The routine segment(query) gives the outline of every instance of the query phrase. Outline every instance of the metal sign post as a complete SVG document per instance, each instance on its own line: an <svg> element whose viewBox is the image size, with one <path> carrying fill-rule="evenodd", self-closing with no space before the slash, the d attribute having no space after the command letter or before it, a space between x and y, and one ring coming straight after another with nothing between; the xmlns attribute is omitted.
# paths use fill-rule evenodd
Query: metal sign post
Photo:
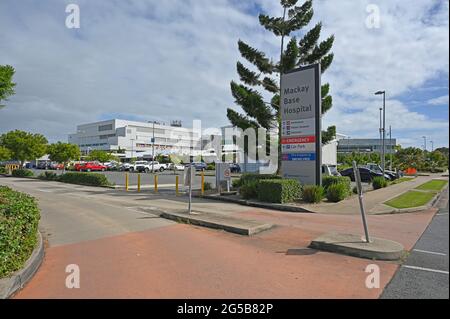
<svg viewBox="0 0 450 319"><path fill-rule="evenodd" d="M355 160L354 162L353 160L353 170L357 186L359 201L362 219L365 234L366 242L370 244L370 239L368 229L365 212L363 201L363 191L361 181L360 173Z"/></svg>
<svg viewBox="0 0 450 319"><path fill-rule="evenodd" d="M227 184L227 191L229 194L230 190L230 184L231 176L231 172L230 168L226 168L224 171L224 177L226 178Z"/></svg>
<svg viewBox="0 0 450 319"><path fill-rule="evenodd" d="M185 172L184 185L188 187L189 187L188 198L189 196L188 209L188 213L191 214L192 198L192 181L195 177L195 167L193 170L193 166L192 164L185 168Z"/></svg>

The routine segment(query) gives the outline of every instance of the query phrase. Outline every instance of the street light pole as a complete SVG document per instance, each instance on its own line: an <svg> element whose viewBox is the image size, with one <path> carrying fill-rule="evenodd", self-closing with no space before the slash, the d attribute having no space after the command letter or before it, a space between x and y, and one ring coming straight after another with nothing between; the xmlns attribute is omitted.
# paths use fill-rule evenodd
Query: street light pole
<svg viewBox="0 0 450 319"><path fill-rule="evenodd" d="M427 137L426 136L422 136L422 137L424 140L424 151L427 151Z"/></svg>
<svg viewBox="0 0 450 319"><path fill-rule="evenodd" d="M383 132L382 123L382 113L383 109L381 108L379 108L379 139L380 145L379 143L380 149L379 148L380 161L382 156L382 151L381 147L382 143L382 130Z"/></svg>
<svg viewBox="0 0 450 319"><path fill-rule="evenodd" d="M382 156L381 160L383 175L384 177L385 171L385 139L386 135L385 122L386 118L385 105L386 107L385 91L379 91L374 94L376 95L383 95L383 115L382 140Z"/></svg>
<svg viewBox="0 0 450 319"><path fill-rule="evenodd" d="M434 149L434 142L432 141L430 141L431 145L431 150L433 153Z"/></svg>
<svg viewBox="0 0 450 319"><path fill-rule="evenodd" d="M392 170L393 153L394 151L392 143L392 128L390 124L389 129L389 137L390 141L389 139L390 149L390 161L389 170L393 171Z"/></svg>

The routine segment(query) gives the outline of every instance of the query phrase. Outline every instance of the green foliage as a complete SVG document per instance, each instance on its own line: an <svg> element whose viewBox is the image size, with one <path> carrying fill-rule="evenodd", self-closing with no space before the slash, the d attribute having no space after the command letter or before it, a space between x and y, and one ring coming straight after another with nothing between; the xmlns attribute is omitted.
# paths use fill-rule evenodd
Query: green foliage
<svg viewBox="0 0 450 319"><path fill-rule="evenodd" d="M358 194L358 191L357 186L354 186L352 190L353 194Z"/></svg>
<svg viewBox="0 0 450 319"><path fill-rule="evenodd" d="M11 159L12 155L9 149L5 148L7 147L0 146L0 161L3 161Z"/></svg>
<svg viewBox="0 0 450 319"><path fill-rule="evenodd" d="M204 189L205 191L209 191L213 189L212 186L213 185L209 182L204 182Z"/></svg>
<svg viewBox="0 0 450 319"><path fill-rule="evenodd" d="M0 136L0 145L7 148L11 153L12 159L21 161L22 163L27 160L33 160L42 156L46 154L47 140L43 135L39 134L34 134L18 130L14 130L16 131L11 131Z"/></svg>
<svg viewBox="0 0 450 319"><path fill-rule="evenodd" d="M424 206L432 200L436 193L430 192L422 192L411 190L396 197L384 203L385 204L398 209L417 207Z"/></svg>
<svg viewBox="0 0 450 319"><path fill-rule="evenodd" d="M0 174L5 174L6 172L6 170L4 166L0 166Z"/></svg>
<svg viewBox="0 0 450 319"><path fill-rule="evenodd" d="M378 189L383 188L388 186L388 182L385 178L381 176L376 176L378 177L374 177L372 181L372 185L374 189Z"/></svg>
<svg viewBox="0 0 450 319"><path fill-rule="evenodd" d="M282 17L272 17L263 14L259 14L260 25L280 39L280 44L283 44L281 55L274 59L269 57L263 52L250 46L242 40L238 40L238 48L241 55L249 64L253 65L253 71L241 62L237 62L237 72L243 85L231 81L231 91L237 105L243 109L244 115L231 108L227 109L227 117L234 126L245 130L249 128L271 128L276 120L281 132L280 91L279 82L280 74L288 72L298 67L316 63L320 63L322 72L326 71L331 64L334 56L331 52L335 36L331 36L320 43L320 35L322 27L321 23L316 24L311 30L304 32L303 30L311 21L313 17L313 11L312 0L307 0L301 5L297 5L298 0L282 0L281 3L284 13ZM332 98L329 94L329 84L325 83L322 88L322 113L326 113L332 106ZM336 136L336 127L331 127L324 131L323 142L327 143ZM265 95L252 88L257 88L261 87L272 96L270 106L262 99Z"/></svg>
<svg viewBox="0 0 450 319"><path fill-rule="evenodd" d="M339 202L343 200L350 195L350 193L349 188L347 184L342 182L338 182L340 183L334 183L330 185L326 191L326 195L327 199L331 202Z"/></svg>
<svg viewBox="0 0 450 319"><path fill-rule="evenodd" d="M239 192L242 198L247 199L254 199L258 197L258 181L256 180L250 180L243 184L241 185L239 189Z"/></svg>
<svg viewBox="0 0 450 319"><path fill-rule="evenodd" d="M344 184L348 191L349 193L351 189L351 180L349 177L345 176L324 176L322 179L322 185L326 191L328 190L329 186L340 183Z"/></svg>
<svg viewBox="0 0 450 319"><path fill-rule="evenodd" d="M50 160L60 163L66 163L71 160L78 160L81 155L80 149L79 149L78 145L67 143L57 142L59 143L52 144L47 147L47 152L49 155Z"/></svg>
<svg viewBox="0 0 450 319"><path fill-rule="evenodd" d="M98 150L94 150L89 153L88 160L90 161L107 162L112 160L116 160L117 158L113 155L105 151Z"/></svg>
<svg viewBox="0 0 450 319"><path fill-rule="evenodd" d="M287 203L292 202L299 199L301 194L301 186L297 180L289 179L265 179L259 181L258 186L258 198L260 201L274 203Z"/></svg>
<svg viewBox="0 0 450 319"><path fill-rule="evenodd" d="M211 171L215 170L215 163L209 163L207 166L206 170L213 170Z"/></svg>
<svg viewBox="0 0 450 319"><path fill-rule="evenodd" d="M33 177L34 175L33 171L26 169L17 169L12 171L12 176L15 177Z"/></svg>
<svg viewBox="0 0 450 319"><path fill-rule="evenodd" d="M32 197L22 193L14 191L8 187L0 186L0 278L7 276L21 268L30 256L37 243L37 235L40 212L36 200Z"/></svg>
<svg viewBox="0 0 450 319"><path fill-rule="evenodd" d="M8 100L7 99L7 98L15 94L14 88L16 84L16 83L13 82L13 78L15 71L13 67L9 65L0 65L0 104L0 108L4 107L4 105L1 105L2 101Z"/></svg>
<svg viewBox="0 0 450 319"><path fill-rule="evenodd" d="M317 203L321 202L324 197L324 188L321 186L313 185L303 186L302 196L302 200L309 203Z"/></svg>
<svg viewBox="0 0 450 319"><path fill-rule="evenodd" d="M59 180L59 176L55 173L54 172L50 172L46 171L38 176L39 179L44 180L53 181L57 181Z"/></svg>
<svg viewBox="0 0 450 319"><path fill-rule="evenodd" d="M75 184L91 186L109 186L110 183L105 175L96 173L83 173L73 172L69 172L59 176L58 180L61 182Z"/></svg>

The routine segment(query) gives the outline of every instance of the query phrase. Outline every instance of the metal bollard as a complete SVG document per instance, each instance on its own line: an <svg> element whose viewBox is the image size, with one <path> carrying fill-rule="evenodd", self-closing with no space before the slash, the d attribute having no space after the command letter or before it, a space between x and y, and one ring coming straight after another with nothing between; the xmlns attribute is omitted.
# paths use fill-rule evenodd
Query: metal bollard
<svg viewBox="0 0 450 319"><path fill-rule="evenodd" d="M158 175L155 174L154 177L154 190L156 194L158 191Z"/></svg>
<svg viewBox="0 0 450 319"><path fill-rule="evenodd" d="M129 189L129 178L128 173L125 173L125 190L128 191Z"/></svg>
<svg viewBox="0 0 450 319"><path fill-rule="evenodd" d="M138 173L137 180L137 192L140 192L141 190L141 175L142 174Z"/></svg>
<svg viewBox="0 0 450 319"><path fill-rule="evenodd" d="M179 175L176 175L176 187L175 185L176 190L176 194L178 197L179 193Z"/></svg>

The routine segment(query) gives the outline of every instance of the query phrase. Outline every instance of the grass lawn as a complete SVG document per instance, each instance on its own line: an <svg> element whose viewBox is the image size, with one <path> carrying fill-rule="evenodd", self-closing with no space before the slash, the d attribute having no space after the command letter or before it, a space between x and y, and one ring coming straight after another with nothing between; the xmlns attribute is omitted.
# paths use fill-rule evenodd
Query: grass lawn
<svg viewBox="0 0 450 319"><path fill-rule="evenodd" d="M385 204L398 209L405 208L409 208L423 206L427 204L436 194L432 192L409 191L395 198L385 202Z"/></svg>
<svg viewBox="0 0 450 319"><path fill-rule="evenodd" d="M447 183L447 181L445 180L439 180L435 179L416 187L416 189L430 191L440 191Z"/></svg>
<svg viewBox="0 0 450 319"><path fill-rule="evenodd" d="M397 184L408 181L411 181L415 179L415 177L402 177L400 178L395 180L390 183L392 185Z"/></svg>

